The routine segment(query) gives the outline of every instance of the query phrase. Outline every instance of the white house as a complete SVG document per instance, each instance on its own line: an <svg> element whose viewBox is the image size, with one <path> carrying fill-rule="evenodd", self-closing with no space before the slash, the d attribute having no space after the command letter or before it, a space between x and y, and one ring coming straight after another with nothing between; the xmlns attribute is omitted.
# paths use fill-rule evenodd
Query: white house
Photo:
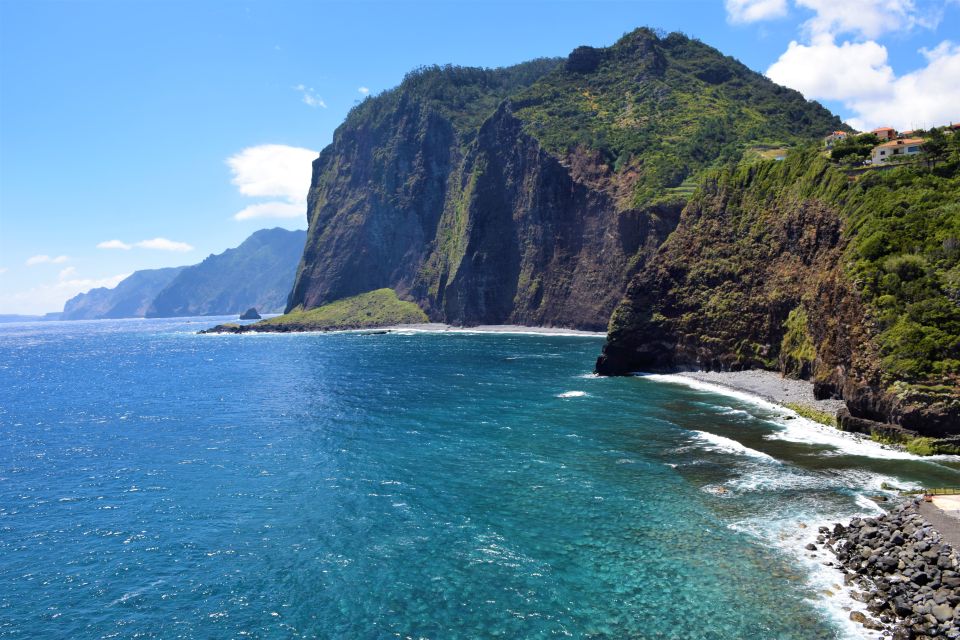
<svg viewBox="0 0 960 640"><path fill-rule="evenodd" d="M922 153L923 138L907 138L894 140L879 145L873 148L871 156L871 164L875 165L879 165L885 162L889 162L892 158L917 155Z"/></svg>

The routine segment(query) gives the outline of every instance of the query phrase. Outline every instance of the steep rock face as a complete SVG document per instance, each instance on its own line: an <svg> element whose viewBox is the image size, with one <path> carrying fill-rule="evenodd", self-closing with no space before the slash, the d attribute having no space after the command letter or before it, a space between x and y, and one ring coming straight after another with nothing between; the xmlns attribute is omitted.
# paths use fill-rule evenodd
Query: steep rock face
<svg viewBox="0 0 960 640"><path fill-rule="evenodd" d="M143 317L156 295L174 279L184 267L168 268L136 271L112 289L101 287L79 294L65 303L61 320L107 319Z"/></svg>
<svg viewBox="0 0 960 640"><path fill-rule="evenodd" d="M892 306L892 300L865 297L867 276L854 277L852 270L865 245L856 233L865 224L855 214L878 188L896 206L897 192L884 185L855 185L816 154L794 154L782 163L766 162L727 170L709 179L683 212L679 227L629 285L626 295L611 318L608 341L596 365L599 373L616 375L641 370L766 368L814 378L819 396L844 398L853 417L896 424L923 435L937 436L960 431L960 394L955 375L908 373L893 367L898 354L887 337L897 319L882 319L876 301ZM931 371L942 371L955 366L956 340L945 339L946 349L933 356ZM941 293L925 291L913 303L920 311L930 307ZM952 330L949 310L931 320L946 332ZM877 256L887 270L900 262ZM921 240L915 236L905 241L915 244ZM915 191L907 181L903 191ZM896 247L885 248L897 257Z"/></svg>
<svg viewBox="0 0 960 640"><path fill-rule="evenodd" d="M428 103L404 95L390 116L368 126L340 129L333 145L327 147L313 165L313 178L309 195L310 229L300 268L288 307L313 308L334 300L387 286L403 291L409 290L420 265L428 252L446 197L448 178L459 157L453 125Z"/></svg>
<svg viewBox="0 0 960 640"><path fill-rule="evenodd" d="M356 107L314 164L308 209L308 241L286 310L313 308L347 296L387 286L426 310L432 320L458 324L511 323L602 329L629 279L675 226L692 178L718 162L750 153L753 144L804 140L841 124L830 113L701 44L674 33L664 38L641 28L607 49L580 48L564 63L541 61L499 70L434 68L412 74L398 87Z"/></svg>
<svg viewBox="0 0 960 640"><path fill-rule="evenodd" d="M207 258L199 264L184 268L156 295L146 312L146 317L168 317L231 314L253 307L267 313L280 311L284 308L299 258L302 252L306 235L304 231L292 231L280 228L258 230L237 247Z"/></svg>
<svg viewBox="0 0 960 640"><path fill-rule="evenodd" d="M459 244L436 256L436 266L428 265L427 272L437 271L437 279L427 284L437 292L436 301L444 319L470 324L497 323L570 326L599 329L605 327L610 314L637 262L649 254L676 225L680 206L669 203L654 208L621 210L611 195L580 178L577 167L566 166L523 130L523 124L513 113L508 101L480 129L474 154L468 160L463 181L465 228ZM456 228L456 210L442 221L446 228ZM597 158L577 158L582 165L597 164Z"/></svg>

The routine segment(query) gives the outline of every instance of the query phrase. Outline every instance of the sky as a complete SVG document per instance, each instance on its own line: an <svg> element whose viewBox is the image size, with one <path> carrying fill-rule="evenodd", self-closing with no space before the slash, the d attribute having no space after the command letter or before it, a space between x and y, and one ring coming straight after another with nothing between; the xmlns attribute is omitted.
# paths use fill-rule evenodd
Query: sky
<svg viewBox="0 0 960 640"><path fill-rule="evenodd" d="M68 297L97 286L113 286L135 270L190 264L239 244L254 231L267 227L306 228L306 198L312 162L355 103L397 85L411 68L436 63L497 67L545 56L564 56L578 45L606 46L640 25L683 32L822 103L859 130L889 125L903 130L960 121L960 0L511 0L330 1L4 0L0 2L0 313L36 314L60 310Z"/></svg>

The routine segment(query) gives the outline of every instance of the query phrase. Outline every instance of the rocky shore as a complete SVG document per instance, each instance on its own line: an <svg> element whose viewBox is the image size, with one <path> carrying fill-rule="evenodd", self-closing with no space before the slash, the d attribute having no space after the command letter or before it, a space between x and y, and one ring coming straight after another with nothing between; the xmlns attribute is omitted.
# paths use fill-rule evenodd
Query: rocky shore
<svg viewBox="0 0 960 640"><path fill-rule="evenodd" d="M891 512L877 517L854 518L845 526L837 522L832 528L821 527L816 542L806 546L809 551L827 550L836 557L832 564L844 572L844 582L853 589L852 597L864 603L870 615L857 611L850 612L851 619L894 640L923 640L929 638L960 638L960 566L957 553L919 512L919 502L913 501L895 507Z"/></svg>
<svg viewBox="0 0 960 640"><path fill-rule="evenodd" d="M825 414L835 416L840 409L844 408L845 404L842 400L828 399L816 399L814 392L814 385L811 381L786 378L773 371L755 369L738 371L690 371L679 373L680 376L752 394L773 403L785 406L798 406Z"/></svg>

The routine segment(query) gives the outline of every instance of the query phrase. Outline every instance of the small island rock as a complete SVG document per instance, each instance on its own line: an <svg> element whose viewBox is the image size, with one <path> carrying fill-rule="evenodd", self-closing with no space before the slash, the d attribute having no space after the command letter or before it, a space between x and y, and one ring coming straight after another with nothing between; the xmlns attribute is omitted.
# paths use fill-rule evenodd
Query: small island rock
<svg viewBox="0 0 960 640"><path fill-rule="evenodd" d="M241 320L260 320L261 317L256 308L252 307L238 317Z"/></svg>

